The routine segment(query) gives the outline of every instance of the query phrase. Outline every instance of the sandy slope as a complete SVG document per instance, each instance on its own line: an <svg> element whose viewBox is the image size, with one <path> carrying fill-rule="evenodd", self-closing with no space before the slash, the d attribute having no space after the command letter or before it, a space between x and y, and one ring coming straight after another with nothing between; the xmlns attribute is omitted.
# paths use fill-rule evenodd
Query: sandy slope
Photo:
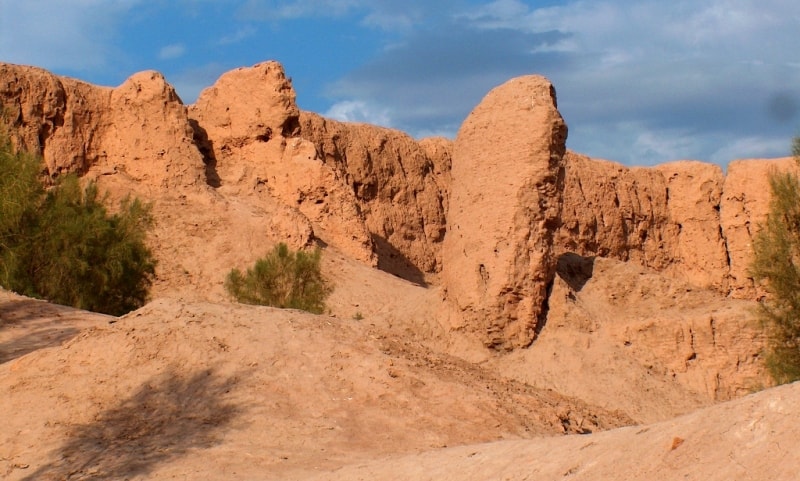
<svg viewBox="0 0 800 481"><path fill-rule="evenodd" d="M794 447L800 434L800 385L779 387L653 425L599 431L632 422L626 416L499 375L496 361L476 365L433 350L420 341L393 335L389 327L404 302L380 295L390 313L365 304L363 321L268 308L159 299L121 319L91 314L3 293L0 331L4 360L0 367L0 412L6 413L0 443L0 474L10 480L67 479L350 479L511 479L698 479L796 479L800 458ZM383 285L424 296L427 290L388 277ZM14 352L7 349L23 338L30 348ZM342 289L338 308L347 310L347 289ZM625 365L611 363L621 376ZM631 392L644 388L633 382Z"/></svg>
<svg viewBox="0 0 800 481"><path fill-rule="evenodd" d="M100 314L73 309L15 295L0 289L0 365L40 349L59 345L77 335L82 329L102 324L113 318Z"/></svg>
<svg viewBox="0 0 800 481"><path fill-rule="evenodd" d="M187 302L161 298L121 319L104 319L61 345L40 349L0 365L0 412L8 413L0 446L1 472L10 479L172 479L173 475L216 479L280 479L398 453L412 453L446 446L572 432L598 431L631 422L626 417L508 379L445 354L437 354L416 341L392 337L368 321L344 320L273 308ZM29 315L48 315L39 309L34 305Z"/></svg>
<svg viewBox="0 0 800 481"><path fill-rule="evenodd" d="M629 427L592 435L500 442L458 447L403 457L379 460L364 465L354 466L312 478L316 480L465 480L645 480L720 480L796 480L800 469L800 452L797 447L800 424L797 417L800 412L800 382L791 385L774 388L740 399L708 408L668 421L641 427Z"/></svg>
<svg viewBox="0 0 800 481"><path fill-rule="evenodd" d="M552 290L547 324L531 348L506 355L493 354L471 337L443 330L436 318L441 295L435 284L423 287L357 263L328 248L323 268L336 287L326 316L201 300L181 287L120 319L0 293L0 412L7 413L0 437L0 476L13 480L64 479L563 479L697 479L743 479L741 472L758 473L753 479L790 479L800 464L785 447L798 440L798 389L781 388L650 426L612 430L619 426L666 419L712 404L704 379L711 372L722 386L728 377L740 384L755 372L737 357L742 346L754 347L747 306L618 261L569 257L564 259ZM714 342L695 346L696 358L686 362L684 330L698 337L710 316L715 320Z"/></svg>

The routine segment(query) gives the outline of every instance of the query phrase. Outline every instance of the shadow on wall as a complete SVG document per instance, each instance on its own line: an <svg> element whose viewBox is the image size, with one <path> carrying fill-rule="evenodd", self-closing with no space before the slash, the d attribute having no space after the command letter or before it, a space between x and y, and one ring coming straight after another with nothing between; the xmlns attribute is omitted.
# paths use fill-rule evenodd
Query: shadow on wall
<svg viewBox="0 0 800 481"><path fill-rule="evenodd" d="M592 277L595 257L584 257L574 253L565 253L558 258L556 270L556 274L567 283L572 290L576 292L581 291L584 286Z"/></svg>
<svg viewBox="0 0 800 481"><path fill-rule="evenodd" d="M386 239L373 233L372 238L378 259L378 269L416 284L423 287L427 287L428 285L425 279L425 274L417 267L401 252Z"/></svg>
<svg viewBox="0 0 800 481"><path fill-rule="evenodd" d="M157 465L182 456L195 449L211 448L221 442L220 434L241 412L240 408L225 400L237 378L222 380L214 376L210 370L202 370L190 376L182 376L174 371L156 377L146 382L127 399L98 415L93 422L72 428L64 445L50 454L51 461L24 478L24 481L73 479L92 480L125 479L148 475Z"/></svg>
<svg viewBox="0 0 800 481"><path fill-rule="evenodd" d="M217 188L221 186L221 180L217 171L217 160L213 148L213 143L208 137L207 131L194 119L190 119L189 123L193 131L193 137L195 144L201 153L205 164L205 171L206 183L213 188Z"/></svg>
<svg viewBox="0 0 800 481"><path fill-rule="evenodd" d="M574 253L569 252L563 254L558 257L556 269L556 276L565 281L572 291L576 292L580 292L585 285L592 277L595 257L584 257ZM549 303L554 285L555 277L549 283L547 287L547 291L540 315L534 328L535 338L539 336L546 325L550 309Z"/></svg>

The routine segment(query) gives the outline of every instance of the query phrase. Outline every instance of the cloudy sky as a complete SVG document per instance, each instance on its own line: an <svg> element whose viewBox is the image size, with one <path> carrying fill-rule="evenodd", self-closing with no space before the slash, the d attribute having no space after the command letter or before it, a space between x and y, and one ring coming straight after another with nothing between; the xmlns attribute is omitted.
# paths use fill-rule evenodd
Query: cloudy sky
<svg viewBox="0 0 800 481"><path fill-rule="evenodd" d="M417 137L432 135L455 136L460 123L491 88L514 76L536 73L549 77L557 88L559 107L569 126L569 149L631 165L647 165L675 159L697 159L724 164L735 158L784 156L789 154L791 138L800 133L800 3L796 0L502 0L488 1L466 0L284 0L0 0L0 61L34 65L94 83L116 86L136 71L152 69L162 71L188 105L224 71L270 59L279 60L293 79L300 107L343 120L365 121L404 130Z"/></svg>

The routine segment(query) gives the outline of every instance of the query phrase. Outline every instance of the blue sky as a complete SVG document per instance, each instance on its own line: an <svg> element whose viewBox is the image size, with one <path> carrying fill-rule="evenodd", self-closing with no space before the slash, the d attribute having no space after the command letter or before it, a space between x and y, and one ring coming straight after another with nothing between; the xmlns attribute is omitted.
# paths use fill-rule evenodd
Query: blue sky
<svg viewBox="0 0 800 481"><path fill-rule="evenodd" d="M796 0L605 0L479 1L299 0L279 1L257 0L0 0L0 61L37 66L94 83L115 86L137 71L154 69L163 73L188 105L224 71L272 59L280 61L293 81L301 108L343 120L363 121L399 128L417 137L436 135L454 136L463 119L491 88L514 76L536 73L549 77L557 88L559 107L570 128L568 147L579 152L632 165L649 165L675 159L696 159L724 164L735 158L788 156L792 136L800 134L800 3Z"/></svg>

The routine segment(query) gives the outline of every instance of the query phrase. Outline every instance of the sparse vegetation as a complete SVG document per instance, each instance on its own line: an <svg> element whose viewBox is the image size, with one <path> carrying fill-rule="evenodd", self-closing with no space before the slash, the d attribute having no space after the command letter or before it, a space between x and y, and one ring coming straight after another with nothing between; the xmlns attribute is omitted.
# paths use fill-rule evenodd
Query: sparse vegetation
<svg viewBox="0 0 800 481"><path fill-rule="evenodd" d="M782 384L800 380L800 180L794 172L774 172L770 174L771 202L768 217L754 241L754 260L751 268L754 278L763 284L769 295L762 305L761 316L768 334L767 366L776 382ZM793 145L793 153L796 161L800 164L800 138L795 138Z"/></svg>
<svg viewBox="0 0 800 481"><path fill-rule="evenodd" d="M244 273L235 268L228 274L225 284L225 289L238 302L250 304L299 309L318 314L325 312L325 300L332 289L322 275L320 265L321 251L318 247L311 253L300 251L291 251L286 244L279 242L267 256L256 261L255 265Z"/></svg>
<svg viewBox="0 0 800 481"><path fill-rule="evenodd" d="M150 208L138 200L124 199L117 214L109 214L101 201L97 187L93 182L83 189L75 175L66 175L47 191L40 180L43 165L39 157L23 152L15 152L8 138L3 135L0 139L0 286L18 293L88 310L115 315L123 314L144 305L154 276L155 260L144 242L146 231L151 223Z"/></svg>

